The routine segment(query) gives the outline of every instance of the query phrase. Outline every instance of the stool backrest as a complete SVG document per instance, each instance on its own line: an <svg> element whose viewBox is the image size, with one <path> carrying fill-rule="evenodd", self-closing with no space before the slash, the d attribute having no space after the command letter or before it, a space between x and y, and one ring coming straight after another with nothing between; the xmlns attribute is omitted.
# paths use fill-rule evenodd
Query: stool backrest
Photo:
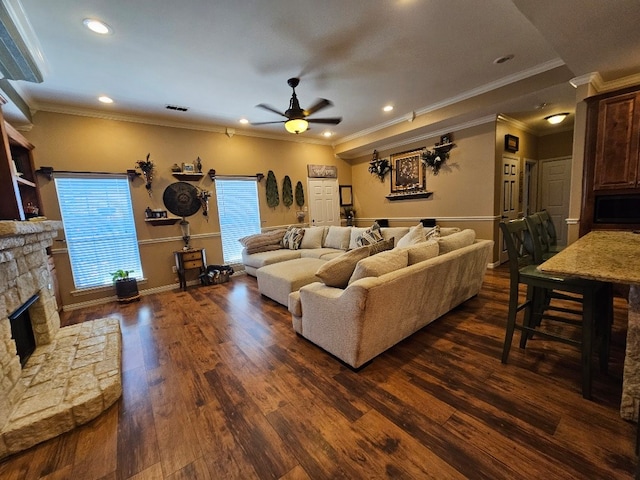
<svg viewBox="0 0 640 480"><path fill-rule="evenodd" d="M547 243L551 246L557 246L557 233L552 219L550 215L545 209L537 213L544 227L544 231L547 237Z"/></svg>
<svg viewBox="0 0 640 480"><path fill-rule="evenodd" d="M507 222L500 222L500 227L502 231L504 240L507 250L512 281L518 278L520 268L529 265L535 264L532 237L530 233L525 219L521 218Z"/></svg>
<svg viewBox="0 0 640 480"><path fill-rule="evenodd" d="M548 255L550 250L550 246L547 233L542 221L538 213L535 213L524 218L531 235L533 247L533 254L535 263L539 264L543 262L546 255Z"/></svg>

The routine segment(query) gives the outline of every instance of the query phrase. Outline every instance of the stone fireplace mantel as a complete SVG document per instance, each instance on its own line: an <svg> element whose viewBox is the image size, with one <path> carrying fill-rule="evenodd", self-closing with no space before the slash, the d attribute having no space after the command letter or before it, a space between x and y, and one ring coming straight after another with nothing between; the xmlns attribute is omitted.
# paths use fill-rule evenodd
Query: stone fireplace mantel
<svg viewBox="0 0 640 480"><path fill-rule="evenodd" d="M0 459L63 433L91 420L112 405L121 395L121 336L118 318L101 319L61 328L48 265L47 249L62 228L62 221L0 221L0 395ZM28 308L37 347L23 368L17 355L15 342L12 337L9 316L36 294L40 297Z"/></svg>

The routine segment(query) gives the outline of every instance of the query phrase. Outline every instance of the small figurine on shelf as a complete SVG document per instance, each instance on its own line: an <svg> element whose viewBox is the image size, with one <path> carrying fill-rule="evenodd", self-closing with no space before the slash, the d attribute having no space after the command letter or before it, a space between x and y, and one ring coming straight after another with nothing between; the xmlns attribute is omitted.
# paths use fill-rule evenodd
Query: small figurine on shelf
<svg viewBox="0 0 640 480"><path fill-rule="evenodd" d="M145 160L136 162L136 166L141 170L146 182L145 188L146 188L150 197L152 193L151 189L153 177L154 164L150 159L150 153L148 153Z"/></svg>
<svg viewBox="0 0 640 480"><path fill-rule="evenodd" d="M202 162L200 158L201 157L197 157L195 164L197 172L198 173L202 173Z"/></svg>

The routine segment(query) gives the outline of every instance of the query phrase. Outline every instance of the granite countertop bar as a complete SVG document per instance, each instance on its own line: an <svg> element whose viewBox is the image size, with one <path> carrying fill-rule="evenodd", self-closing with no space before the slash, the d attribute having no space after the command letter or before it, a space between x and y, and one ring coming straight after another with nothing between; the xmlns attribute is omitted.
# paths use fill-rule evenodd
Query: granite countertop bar
<svg viewBox="0 0 640 480"><path fill-rule="evenodd" d="M563 250L561 254L553 256L538 267L541 271L575 276L608 282L614 282L626 284L640 284L640 233L636 234L630 231L603 231L591 231Z"/></svg>

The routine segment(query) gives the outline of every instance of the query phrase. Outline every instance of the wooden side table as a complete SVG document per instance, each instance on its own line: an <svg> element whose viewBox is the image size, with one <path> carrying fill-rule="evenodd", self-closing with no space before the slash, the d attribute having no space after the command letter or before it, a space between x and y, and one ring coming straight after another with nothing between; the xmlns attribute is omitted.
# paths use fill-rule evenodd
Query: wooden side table
<svg viewBox="0 0 640 480"><path fill-rule="evenodd" d="M187 286L185 274L186 270L199 268L201 274L206 271L206 255L204 249L193 249L188 250L174 251L175 262L181 289L185 291Z"/></svg>

